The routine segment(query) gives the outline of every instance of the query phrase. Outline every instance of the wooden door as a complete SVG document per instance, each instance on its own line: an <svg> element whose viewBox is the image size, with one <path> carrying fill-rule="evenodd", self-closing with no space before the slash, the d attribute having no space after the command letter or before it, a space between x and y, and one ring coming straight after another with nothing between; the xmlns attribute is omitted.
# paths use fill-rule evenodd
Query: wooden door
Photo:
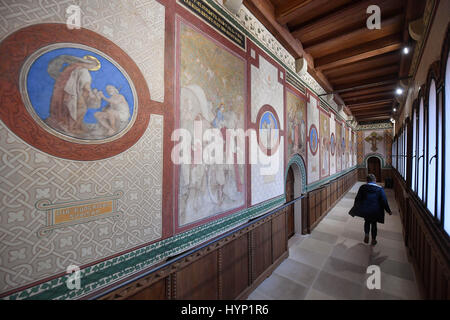
<svg viewBox="0 0 450 320"><path fill-rule="evenodd" d="M372 157L368 159L368 174L374 174L376 177L378 182L382 181L381 180L381 165L380 160L376 157Z"/></svg>
<svg viewBox="0 0 450 320"><path fill-rule="evenodd" d="M293 172L292 167L290 167L288 173L286 183L286 197L287 197L286 201L288 202L294 200L294 176ZM292 237L295 233L294 220L294 204L292 204L286 209L287 217L287 232L288 238Z"/></svg>

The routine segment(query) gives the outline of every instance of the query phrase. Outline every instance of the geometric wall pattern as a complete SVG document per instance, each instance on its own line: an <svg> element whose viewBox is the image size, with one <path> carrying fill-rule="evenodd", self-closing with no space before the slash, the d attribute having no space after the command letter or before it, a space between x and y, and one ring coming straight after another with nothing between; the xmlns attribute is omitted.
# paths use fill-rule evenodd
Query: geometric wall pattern
<svg viewBox="0 0 450 320"><path fill-rule="evenodd" d="M4 292L47 277L66 270L70 264L81 266L151 241L161 237L162 229L162 180L163 116L152 115L148 129L137 143L125 152L114 157L98 161L74 161L57 158L46 154L27 145L0 121L0 293ZM46 212L37 209L35 205L38 200L47 199L54 203L100 198L110 196L119 191L124 192L118 201L117 211L122 213L117 217L108 217L85 223L57 229L45 236L38 236L38 230L46 225Z"/></svg>
<svg viewBox="0 0 450 320"><path fill-rule="evenodd" d="M165 7L155 0L99 1L73 0L49 0L45 1L0 1L0 41L13 32L23 27L40 23L66 23L69 16L66 12L67 8L72 5L78 5L81 10L81 27L94 31L112 41L124 50L139 67L147 82L152 100L160 102L164 102L164 42L165 20Z"/></svg>

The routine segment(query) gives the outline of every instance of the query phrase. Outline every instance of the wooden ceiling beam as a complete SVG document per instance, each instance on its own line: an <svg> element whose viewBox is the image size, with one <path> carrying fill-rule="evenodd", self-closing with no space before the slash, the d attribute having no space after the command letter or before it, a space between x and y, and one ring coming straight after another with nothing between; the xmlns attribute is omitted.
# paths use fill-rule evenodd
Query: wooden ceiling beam
<svg viewBox="0 0 450 320"><path fill-rule="evenodd" d="M379 110L370 112L358 111L352 111L352 114L355 116L365 116L382 115L390 115L392 114L392 110L388 109L382 109L384 110Z"/></svg>
<svg viewBox="0 0 450 320"><path fill-rule="evenodd" d="M392 105L393 101L392 97L391 99L375 100L374 100L370 102L360 103L355 103L347 104L347 108L348 107L352 110L358 107L364 106L362 107L373 106L388 105Z"/></svg>
<svg viewBox="0 0 450 320"><path fill-rule="evenodd" d="M386 90L388 91L383 91L375 93L362 95L351 97L343 97L344 101L348 104L348 103L352 103L359 100L364 99L377 98L389 95L393 96L394 95L394 91L392 90Z"/></svg>
<svg viewBox="0 0 450 320"><path fill-rule="evenodd" d="M377 56L376 56L363 60L357 61L357 62L341 66L336 68L324 70L323 73L328 78L338 77L342 75L351 75L357 72L361 72L376 69L387 65L394 64L398 64L400 61L400 55L396 52L392 52Z"/></svg>
<svg viewBox="0 0 450 320"><path fill-rule="evenodd" d="M321 71L327 69L333 68L358 61L363 60L368 58L397 50L401 48L402 42L398 35L392 35L387 37L359 45L353 48L341 51L315 60L315 68Z"/></svg>
<svg viewBox="0 0 450 320"><path fill-rule="evenodd" d="M389 91L394 92L396 85L394 84L387 84L389 85L384 85L373 87L371 88L358 90L345 92L340 94L340 95L343 99L348 98L360 96L363 96L369 94L374 94L376 93Z"/></svg>
<svg viewBox="0 0 450 320"><path fill-rule="evenodd" d="M316 38L320 38L324 35L329 34L332 29L338 32L346 29L350 26L360 25L361 27L365 25L368 16L366 12L368 7L371 5L377 5L381 8L381 12L386 15L402 7L401 1L383 0L368 0L364 1L359 1L353 4L346 6L339 10L319 18L315 20L306 22L306 24L300 25L296 28L291 30L293 36L303 41L303 43L309 42Z"/></svg>
<svg viewBox="0 0 450 320"><path fill-rule="evenodd" d="M355 87L355 83L349 84L337 85L336 84L335 89L339 94L343 91L352 91L360 89L365 89L375 87L377 87L381 85L394 84L398 82L399 81L397 77L392 75L390 76L386 76L369 79L366 79L362 81L359 81L357 85Z"/></svg>
<svg viewBox="0 0 450 320"><path fill-rule="evenodd" d="M370 30L365 26L355 30L341 34L324 41L311 46L304 46L304 50L310 54L315 58L319 58L341 50L357 46L357 45L371 41L377 40L402 31L403 23L403 15L397 15L390 18L384 19L382 28L378 29Z"/></svg>
<svg viewBox="0 0 450 320"><path fill-rule="evenodd" d="M380 116L362 117L357 117L355 116L356 121L360 122L369 121L384 120L386 120L390 119L390 116Z"/></svg>
<svg viewBox="0 0 450 320"><path fill-rule="evenodd" d="M311 56L304 51L301 43L298 39L294 38L287 28L282 26L276 21L275 16L275 8L269 0L244 0L244 5L254 14L256 18L264 24L264 25L276 38L286 49L295 59L303 57L307 59L308 63L309 64L313 65L313 60Z"/></svg>
<svg viewBox="0 0 450 320"><path fill-rule="evenodd" d="M391 93L383 95L382 95L375 98L365 98L349 99L345 100L346 104L346 105L350 106L355 104L370 103L374 101L391 100L391 102L394 97L395 96Z"/></svg>
<svg viewBox="0 0 450 320"><path fill-rule="evenodd" d="M372 105L368 104L364 106L355 107L349 106L349 109L354 113L374 112L391 112L391 104L381 105Z"/></svg>
<svg viewBox="0 0 450 320"><path fill-rule="evenodd" d="M355 72L351 75L344 75L340 77L333 78L329 78L329 81L335 85L340 85L351 82L355 83L359 83L363 80L368 79L384 76L392 75L393 77L397 76L399 69L399 64L394 64L392 65L387 65L383 67L378 68L367 71Z"/></svg>
<svg viewBox="0 0 450 320"><path fill-rule="evenodd" d="M392 110L377 110L379 111L371 112L362 112L352 111L353 115L356 117L363 117L376 116L380 115L381 116L388 116L392 115Z"/></svg>
<svg viewBox="0 0 450 320"><path fill-rule="evenodd" d="M276 19L280 24L284 24L288 21L290 16L292 16L293 13L298 12L304 8L313 1L311 0L293 0L291 1L285 1L276 7L275 14Z"/></svg>
<svg viewBox="0 0 450 320"><path fill-rule="evenodd" d="M387 105L392 105L392 101L388 99L380 99L376 100L371 101L373 102L367 103L352 103L354 104L349 103L348 106L351 110L359 111L360 110L364 110L368 108L375 109L380 109L387 108Z"/></svg>
<svg viewBox="0 0 450 320"><path fill-rule="evenodd" d="M335 9L347 4L353 0L314 0L307 3L301 4L296 6L295 10L284 9L280 9L280 11L276 11L277 15L277 20L280 24L284 25L293 21L307 21L317 16L320 16L327 12L335 10ZM286 0L282 0L278 2L280 6L282 2L287 2ZM298 2L294 1L294 6ZM285 7L289 7L288 3ZM297 1L301 2L302 0Z"/></svg>

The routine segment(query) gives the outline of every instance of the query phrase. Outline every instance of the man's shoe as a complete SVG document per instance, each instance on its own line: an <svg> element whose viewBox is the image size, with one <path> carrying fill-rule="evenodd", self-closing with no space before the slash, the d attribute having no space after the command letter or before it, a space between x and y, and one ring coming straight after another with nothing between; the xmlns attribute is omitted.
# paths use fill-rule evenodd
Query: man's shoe
<svg viewBox="0 0 450 320"><path fill-rule="evenodd" d="M378 244L376 243L378 242L374 239L373 238L371 244L374 245Z"/></svg>
<svg viewBox="0 0 450 320"><path fill-rule="evenodd" d="M364 241L364 243L368 244L369 242L369 234L365 234Z"/></svg>

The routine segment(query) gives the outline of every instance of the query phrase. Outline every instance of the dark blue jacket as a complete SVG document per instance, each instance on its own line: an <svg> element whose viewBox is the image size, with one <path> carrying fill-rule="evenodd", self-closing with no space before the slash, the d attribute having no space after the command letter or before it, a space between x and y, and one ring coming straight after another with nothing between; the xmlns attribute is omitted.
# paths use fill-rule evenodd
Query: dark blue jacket
<svg viewBox="0 0 450 320"><path fill-rule="evenodd" d="M361 217L371 222L375 222L384 223L384 213L385 209L388 213L391 213L385 193L383 188L379 186L372 184L365 184L360 187L356 196L353 208L351 209L349 213L352 217L357 216Z"/></svg>

